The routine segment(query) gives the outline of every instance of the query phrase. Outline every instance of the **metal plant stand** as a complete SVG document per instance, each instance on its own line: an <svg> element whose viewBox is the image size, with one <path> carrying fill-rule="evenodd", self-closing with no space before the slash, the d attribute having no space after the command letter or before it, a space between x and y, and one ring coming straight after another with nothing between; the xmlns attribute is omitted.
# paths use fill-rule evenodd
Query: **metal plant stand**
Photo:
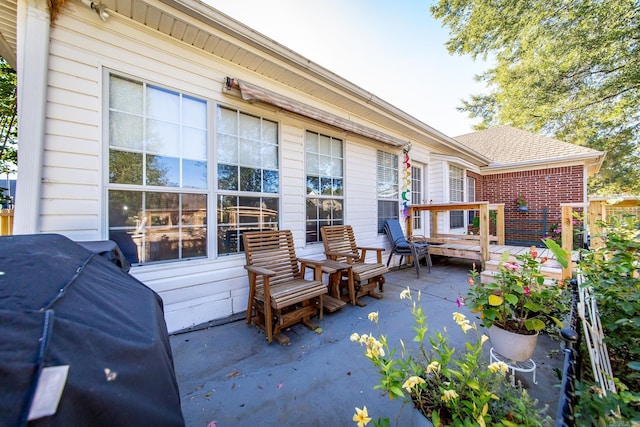
<svg viewBox="0 0 640 427"><path fill-rule="evenodd" d="M531 359L523 362L514 361L507 358L496 351L495 352L492 346L490 350L490 358L491 362L501 362L505 363L511 372L511 381L513 386L515 386L515 372L533 372L533 383L537 385L536 374L536 370L537 366L535 362Z"/></svg>

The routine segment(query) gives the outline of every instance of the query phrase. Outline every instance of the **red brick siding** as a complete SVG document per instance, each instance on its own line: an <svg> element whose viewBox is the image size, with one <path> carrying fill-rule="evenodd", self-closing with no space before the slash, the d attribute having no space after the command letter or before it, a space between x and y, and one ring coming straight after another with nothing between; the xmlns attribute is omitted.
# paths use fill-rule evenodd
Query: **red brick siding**
<svg viewBox="0 0 640 427"><path fill-rule="evenodd" d="M533 230L540 229L542 216L541 210L548 209L548 225L559 220L561 214L560 203L583 202L584 184L583 166L569 166L482 176L481 194L477 196L479 200L484 200L494 203L505 203L505 215L507 222L507 228L514 228L514 222L509 224L509 219L520 220L515 227L524 230ZM528 203L529 212L519 212L514 200L522 193ZM507 233L506 240L532 240L531 236L516 235Z"/></svg>

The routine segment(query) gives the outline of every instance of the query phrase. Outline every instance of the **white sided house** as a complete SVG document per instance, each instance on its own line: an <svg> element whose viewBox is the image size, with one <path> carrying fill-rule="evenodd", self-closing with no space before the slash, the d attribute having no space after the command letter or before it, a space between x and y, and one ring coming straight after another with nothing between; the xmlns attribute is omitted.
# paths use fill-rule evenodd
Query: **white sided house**
<svg viewBox="0 0 640 427"><path fill-rule="evenodd" d="M133 264L131 274L159 293L164 302L169 332L246 311L248 283L240 236L245 230L292 229L298 256L322 259L321 225L352 224L359 245L387 245L381 228L386 218L402 218L403 200L415 203L473 200L474 179L492 161L368 92L197 0L105 0L101 3L84 0L2 0L0 53L19 73L20 158L14 234L59 233L77 241L115 239ZM429 234L428 214L414 220L414 234ZM445 217L444 230L450 227L449 221L468 221L463 217Z"/></svg>

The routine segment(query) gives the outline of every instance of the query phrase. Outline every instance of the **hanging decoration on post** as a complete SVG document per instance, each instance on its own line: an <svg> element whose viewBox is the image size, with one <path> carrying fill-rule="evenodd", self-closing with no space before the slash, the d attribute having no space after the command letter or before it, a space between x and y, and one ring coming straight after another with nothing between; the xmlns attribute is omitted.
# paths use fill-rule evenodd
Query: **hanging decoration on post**
<svg viewBox="0 0 640 427"><path fill-rule="evenodd" d="M409 205L411 194L411 168L409 152L411 149L411 143L409 143L403 147L404 178L403 181L403 190L401 194L403 210L403 214L405 218L409 216Z"/></svg>

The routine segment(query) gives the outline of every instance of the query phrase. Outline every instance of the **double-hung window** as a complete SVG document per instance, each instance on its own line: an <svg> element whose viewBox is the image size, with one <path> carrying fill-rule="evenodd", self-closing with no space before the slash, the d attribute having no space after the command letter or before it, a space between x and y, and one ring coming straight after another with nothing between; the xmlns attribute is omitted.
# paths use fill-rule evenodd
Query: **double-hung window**
<svg viewBox="0 0 640 427"><path fill-rule="evenodd" d="M377 153L377 188L378 210L378 233L383 233L384 228L384 224L387 219L398 219L399 203L398 160L399 156L378 150Z"/></svg>
<svg viewBox="0 0 640 427"><path fill-rule="evenodd" d="M449 165L449 198L450 202L464 202L464 177L465 173L463 169L452 165ZM464 228L464 211L450 211L450 229Z"/></svg>
<svg viewBox="0 0 640 427"><path fill-rule="evenodd" d="M218 106L216 119L217 127L217 238L218 255L242 252L242 233L250 231L260 231L278 228L279 196L279 135L277 123L263 118L226 107Z"/></svg>
<svg viewBox="0 0 640 427"><path fill-rule="evenodd" d="M313 132L307 131L305 137L306 201L306 243L320 242L320 229L323 225L343 225L344 186L343 169L343 140Z"/></svg>
<svg viewBox="0 0 640 427"><path fill-rule="evenodd" d="M116 241L129 261L134 264L140 264L207 256L207 104L205 100L161 87L110 74L108 87L109 111L109 150L107 194L109 239Z"/></svg>

